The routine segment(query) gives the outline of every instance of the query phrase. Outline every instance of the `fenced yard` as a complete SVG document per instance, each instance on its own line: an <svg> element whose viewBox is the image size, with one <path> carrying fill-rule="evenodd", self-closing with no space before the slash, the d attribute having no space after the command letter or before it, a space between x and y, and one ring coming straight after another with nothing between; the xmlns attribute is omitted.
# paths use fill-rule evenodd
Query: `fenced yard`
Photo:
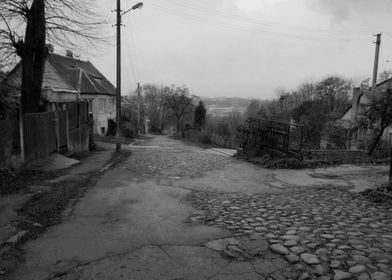
<svg viewBox="0 0 392 280"><path fill-rule="evenodd" d="M23 122L20 121L22 116L16 109L5 119L0 121L0 129L2 133L0 136L0 168L6 168L11 165L19 165L30 161L36 159L45 157L55 152L65 152L74 153L88 150L89 137L88 116L88 101L81 102L72 102L67 104L67 111L46 112L23 115ZM18 158L15 163L15 158Z"/></svg>

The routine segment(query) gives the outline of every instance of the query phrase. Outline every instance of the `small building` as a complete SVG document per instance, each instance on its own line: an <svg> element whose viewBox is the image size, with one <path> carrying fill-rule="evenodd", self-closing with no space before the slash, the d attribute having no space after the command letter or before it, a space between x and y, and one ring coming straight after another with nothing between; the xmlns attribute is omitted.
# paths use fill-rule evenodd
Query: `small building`
<svg viewBox="0 0 392 280"><path fill-rule="evenodd" d="M352 103L351 105L340 120L340 121L346 128L351 129L354 127L357 127L351 135L350 145L351 149L366 148L367 144L372 136L372 129L366 128L361 128L357 126L358 118L365 109L368 103L370 103L372 98L379 92L384 92L388 89L392 89L392 78L384 81L376 85L376 91L369 90L365 90L358 88L353 89L352 99ZM392 141L392 127L387 127L383 133L382 140L386 142L390 145Z"/></svg>
<svg viewBox="0 0 392 280"><path fill-rule="evenodd" d="M46 60L42 87L41 100L42 105L47 112L65 110L67 102L84 101L89 101L89 113L93 114L94 120L94 133L103 135L107 132L109 119L115 119L116 115L115 105L116 103L116 89L106 78L90 61L86 61L75 58L71 51L67 51L65 56L53 53L53 46L48 45L48 54ZM3 81L14 88L21 88L21 66L19 63Z"/></svg>

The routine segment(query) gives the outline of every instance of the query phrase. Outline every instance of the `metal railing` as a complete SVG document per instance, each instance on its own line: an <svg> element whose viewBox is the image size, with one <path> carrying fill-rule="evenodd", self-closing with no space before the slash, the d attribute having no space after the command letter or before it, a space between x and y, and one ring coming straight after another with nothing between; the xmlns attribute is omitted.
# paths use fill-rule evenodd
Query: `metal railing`
<svg viewBox="0 0 392 280"><path fill-rule="evenodd" d="M296 124L266 119L249 118L247 121L248 127L239 132L240 145L242 149L250 153L256 154L266 149L270 149L285 153L285 154L302 159L303 145L303 126Z"/></svg>

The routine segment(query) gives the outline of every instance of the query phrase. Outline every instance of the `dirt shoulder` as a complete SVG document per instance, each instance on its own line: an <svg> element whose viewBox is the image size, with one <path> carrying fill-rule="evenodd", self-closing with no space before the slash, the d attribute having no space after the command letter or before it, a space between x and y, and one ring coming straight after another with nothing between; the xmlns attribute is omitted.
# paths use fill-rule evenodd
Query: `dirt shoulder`
<svg viewBox="0 0 392 280"><path fill-rule="evenodd" d="M26 170L12 176L5 176L7 179L6 188L2 190L0 199L14 202L0 209L2 213L7 212L5 216L1 221L0 236L3 242L0 245L0 275L4 275L12 272L23 259L23 246L28 240L36 239L50 227L62 222L62 214L68 205L75 203L82 197L86 189L95 185L96 182L105 171L119 164L130 156L130 151L123 151L119 153L114 153L109 150L101 150L83 158L80 164L64 170L49 172Z"/></svg>

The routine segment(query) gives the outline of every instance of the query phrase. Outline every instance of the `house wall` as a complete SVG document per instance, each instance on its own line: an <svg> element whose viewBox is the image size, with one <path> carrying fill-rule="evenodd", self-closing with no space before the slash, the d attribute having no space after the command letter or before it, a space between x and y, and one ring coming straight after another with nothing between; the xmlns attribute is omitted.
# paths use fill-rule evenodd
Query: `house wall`
<svg viewBox="0 0 392 280"><path fill-rule="evenodd" d="M115 106L116 102L116 97L107 95L93 95L81 94L78 98L75 93L57 92L50 89L45 89L42 94L42 98L48 101L46 108L47 111L53 111L66 109L61 107L61 103L74 102L80 100L87 100L92 105L89 105L89 113L92 113L94 118L94 133L100 135L105 135L108 129L108 119L115 119L116 115L116 110Z"/></svg>
<svg viewBox="0 0 392 280"><path fill-rule="evenodd" d="M43 89L49 88L56 89L60 89L63 91L74 91L74 88L70 87L62 78L58 73L56 69L55 69L47 60L45 64L45 69L42 86Z"/></svg>
<svg viewBox="0 0 392 280"><path fill-rule="evenodd" d="M85 100L89 100L91 104L89 109L89 113L92 113L94 117L94 133L100 135L105 135L108 129L108 120L111 119L115 120L116 116L116 97L107 95L81 95L81 99Z"/></svg>

